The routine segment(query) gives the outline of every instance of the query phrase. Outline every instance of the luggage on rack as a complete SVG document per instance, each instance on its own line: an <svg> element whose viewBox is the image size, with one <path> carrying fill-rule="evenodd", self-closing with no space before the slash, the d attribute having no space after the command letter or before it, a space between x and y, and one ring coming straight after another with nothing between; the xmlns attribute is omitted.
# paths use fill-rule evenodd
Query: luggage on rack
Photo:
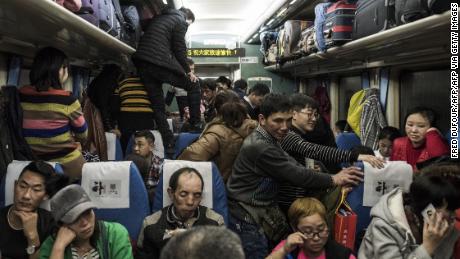
<svg viewBox="0 0 460 259"><path fill-rule="evenodd" d="M111 35L119 38L121 33L121 26L119 21L115 13L115 8L113 3L112 0L99 0L99 28L107 32Z"/></svg>
<svg viewBox="0 0 460 259"><path fill-rule="evenodd" d="M121 39L131 46L135 48L136 48L141 35L141 30L140 19L139 14L135 6L129 5L131 6L123 6L121 7L122 11L122 14L125 21L125 27L124 25L125 33L125 39Z"/></svg>
<svg viewBox="0 0 460 259"><path fill-rule="evenodd" d="M305 29L313 25L313 23L309 21L293 20L289 20L284 23L284 35L282 39L280 39L284 41L283 47L284 45L284 51L282 55L279 57L283 57L287 58L294 54L297 50L298 43L301 37L301 32Z"/></svg>
<svg viewBox="0 0 460 259"><path fill-rule="evenodd" d="M327 47L343 44L347 42L352 40L354 17L355 19L356 4L350 4L343 0L341 0L329 6L326 10L326 19L323 28L324 35L325 41Z"/></svg>
<svg viewBox="0 0 460 259"><path fill-rule="evenodd" d="M394 4L394 0L358 0L353 29L353 39L357 39L362 38L393 27L395 23L394 19L395 15L394 12L395 8Z"/></svg>
<svg viewBox="0 0 460 259"><path fill-rule="evenodd" d="M99 1L101 0L82 0L82 5L79 11L74 13L76 14L87 21L98 27L99 27Z"/></svg>
<svg viewBox="0 0 460 259"><path fill-rule="evenodd" d="M316 41L316 35L315 28L316 27L312 26L302 31L301 35L301 39L299 42L298 47L300 51L303 55L308 55L317 51L318 49Z"/></svg>
<svg viewBox="0 0 460 259"><path fill-rule="evenodd" d="M409 23L415 21L433 14L437 14L442 13L450 9L450 2L445 0L395 0L395 14L396 24L399 25Z"/></svg>
<svg viewBox="0 0 460 259"><path fill-rule="evenodd" d="M261 42L260 50L263 55L263 63L267 65L276 63L277 48L276 44L278 36L278 32L274 31L265 31L260 34L260 38Z"/></svg>

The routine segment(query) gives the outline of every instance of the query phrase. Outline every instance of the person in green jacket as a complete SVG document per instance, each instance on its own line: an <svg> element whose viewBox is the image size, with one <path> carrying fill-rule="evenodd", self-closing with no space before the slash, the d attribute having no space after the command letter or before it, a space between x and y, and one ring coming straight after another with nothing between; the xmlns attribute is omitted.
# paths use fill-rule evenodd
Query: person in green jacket
<svg viewBox="0 0 460 259"><path fill-rule="evenodd" d="M127 230L121 224L96 220L95 215L93 210L96 206L92 202L81 186L73 184L62 189L50 200L51 212L55 220L60 226L58 231L53 235L48 237L42 245L40 251L40 258L63 259L83 258L92 259L128 259L133 258L132 249Z"/></svg>

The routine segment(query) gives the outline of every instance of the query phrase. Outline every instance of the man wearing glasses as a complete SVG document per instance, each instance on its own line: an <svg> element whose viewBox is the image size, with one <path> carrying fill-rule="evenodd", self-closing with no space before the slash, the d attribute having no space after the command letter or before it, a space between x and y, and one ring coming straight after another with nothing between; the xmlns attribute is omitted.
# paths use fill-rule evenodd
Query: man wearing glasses
<svg viewBox="0 0 460 259"><path fill-rule="evenodd" d="M318 112L319 108L318 104L314 99L303 94L296 94L290 97L293 108L293 112L292 125L288 134L281 142L281 146L288 154L294 158L301 164L311 169L321 172L327 172L327 170L317 164L324 163L334 163L339 164L345 162L354 162L358 160L365 161L376 167L383 167L383 161L371 155L362 155L357 152L338 149L334 147L316 144L307 141L308 135L312 133L320 117ZM278 200L281 210L286 214L289 207L296 198L309 197L316 197L320 199L324 198L324 193L316 189L307 189L295 186L286 182L280 184L279 200Z"/></svg>

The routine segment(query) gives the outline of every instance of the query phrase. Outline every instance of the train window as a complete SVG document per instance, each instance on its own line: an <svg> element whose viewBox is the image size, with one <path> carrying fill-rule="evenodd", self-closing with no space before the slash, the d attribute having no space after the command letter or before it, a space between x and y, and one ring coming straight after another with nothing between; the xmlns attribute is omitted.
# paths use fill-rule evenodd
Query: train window
<svg viewBox="0 0 460 259"><path fill-rule="evenodd" d="M450 74L449 70L437 70L435 71L429 71L407 72L401 73L400 82L400 127L403 128L404 124L404 118L408 110L417 106L426 106L432 108L437 112L438 118L437 128L444 134L450 127L450 102L448 101L450 97Z"/></svg>

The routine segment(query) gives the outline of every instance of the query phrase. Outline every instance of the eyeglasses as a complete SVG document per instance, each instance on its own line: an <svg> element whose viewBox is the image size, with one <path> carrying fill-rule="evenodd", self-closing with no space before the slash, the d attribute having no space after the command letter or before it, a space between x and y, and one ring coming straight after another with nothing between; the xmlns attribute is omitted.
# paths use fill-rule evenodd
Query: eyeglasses
<svg viewBox="0 0 460 259"><path fill-rule="evenodd" d="M318 238L325 238L329 236L329 231L327 227L326 227L323 229L318 231L312 232L307 232L299 231L308 239L312 239L316 236L318 236Z"/></svg>
<svg viewBox="0 0 460 259"><path fill-rule="evenodd" d="M301 113L307 115L307 117L312 118L316 118L314 119L318 120L320 116L319 113L315 112L314 113L312 112L308 112L298 111L298 113Z"/></svg>

